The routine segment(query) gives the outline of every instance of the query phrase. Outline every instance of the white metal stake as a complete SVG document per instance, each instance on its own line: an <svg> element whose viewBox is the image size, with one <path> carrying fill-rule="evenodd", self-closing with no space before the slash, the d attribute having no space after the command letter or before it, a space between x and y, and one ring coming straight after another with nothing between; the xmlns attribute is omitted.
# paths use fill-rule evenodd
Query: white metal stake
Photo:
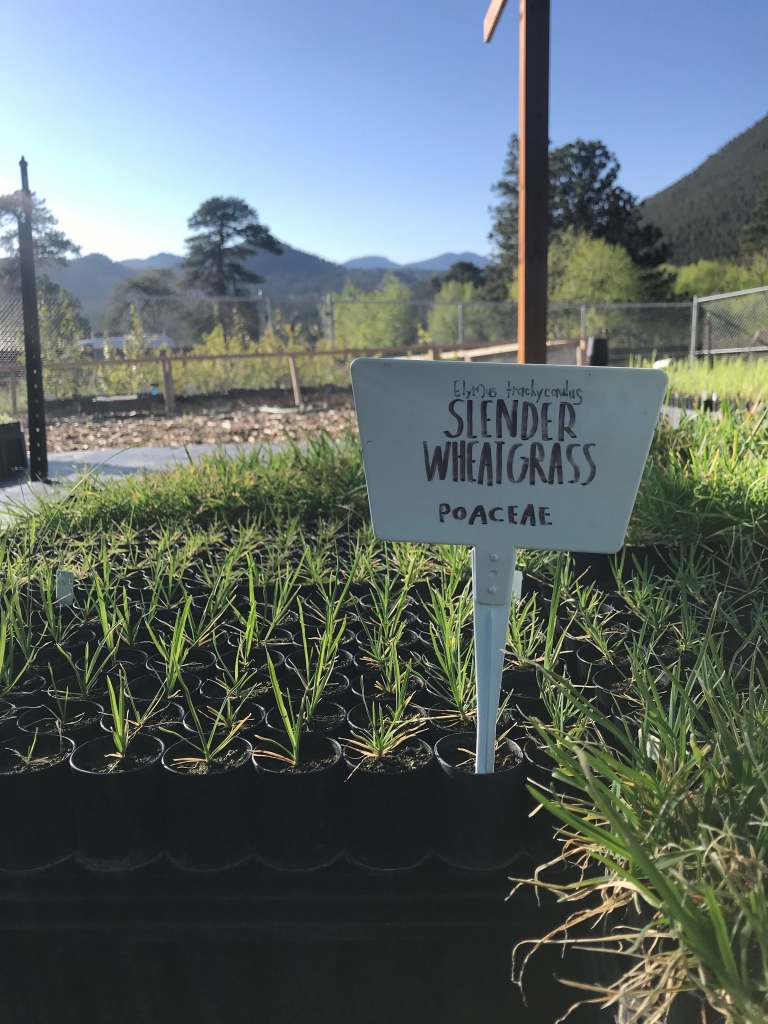
<svg viewBox="0 0 768 1024"><path fill-rule="evenodd" d="M501 680L515 572L516 550L504 552L491 548L474 547L472 554L473 601L477 698L477 736L475 773L480 774L494 773L496 722L498 712Z"/></svg>

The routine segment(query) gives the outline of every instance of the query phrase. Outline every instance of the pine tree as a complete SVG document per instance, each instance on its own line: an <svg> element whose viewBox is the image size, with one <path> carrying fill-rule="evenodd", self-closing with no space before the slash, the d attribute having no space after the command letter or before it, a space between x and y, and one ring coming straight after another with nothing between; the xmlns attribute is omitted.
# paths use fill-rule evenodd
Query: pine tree
<svg viewBox="0 0 768 1024"><path fill-rule="evenodd" d="M186 239L187 253L182 265L185 272L184 284L189 288L202 290L205 294L220 297L249 295L248 285L261 283L263 279L245 267L245 261L262 250L279 255L283 252L282 246L259 221L256 211L243 200L235 197L214 197L202 203L188 221L188 227L197 233Z"/></svg>

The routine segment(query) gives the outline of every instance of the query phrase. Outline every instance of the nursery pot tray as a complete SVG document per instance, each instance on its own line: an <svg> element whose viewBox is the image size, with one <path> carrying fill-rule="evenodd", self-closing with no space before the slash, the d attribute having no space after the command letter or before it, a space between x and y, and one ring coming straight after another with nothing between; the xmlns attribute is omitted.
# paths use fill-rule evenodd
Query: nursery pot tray
<svg viewBox="0 0 768 1024"><path fill-rule="evenodd" d="M505 873L473 874L432 862L406 873L377 873L343 864L312 873L288 873L251 865L214 874L183 873L160 862L125 875L98 875L71 863L35 876L0 877L0 989L3 993L3 1024L45 1024L67 1007L67 1019L83 1024L177 1021L196 1024L225 1019L236 1024L294 1024L298 1019L324 1024L353 1019L358 1024L382 1024L394 1020L432 1024L462 1024L477 1018L487 1024L538 1024L555 1019L569 1005L567 992L551 982L555 965L550 961L527 989L527 1008L510 980L510 952L518 940L548 931L560 912L552 901L539 906L530 888L505 901L512 887Z"/></svg>

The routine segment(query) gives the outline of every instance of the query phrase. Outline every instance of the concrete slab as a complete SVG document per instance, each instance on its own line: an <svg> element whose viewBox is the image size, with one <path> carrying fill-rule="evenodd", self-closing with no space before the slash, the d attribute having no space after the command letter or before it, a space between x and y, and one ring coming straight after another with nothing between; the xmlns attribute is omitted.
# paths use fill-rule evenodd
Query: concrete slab
<svg viewBox="0 0 768 1024"><path fill-rule="evenodd" d="M49 454L49 473L52 484L30 483L24 474L0 484L0 522L8 519L8 514L33 510L39 496L53 496L66 493L70 485L87 472L98 473L101 477L116 478L137 473L158 471L201 459L203 456L219 451L233 458L239 451L249 451L258 446L254 444L228 444L219 445L196 444L185 447L140 447L125 449L100 449Z"/></svg>

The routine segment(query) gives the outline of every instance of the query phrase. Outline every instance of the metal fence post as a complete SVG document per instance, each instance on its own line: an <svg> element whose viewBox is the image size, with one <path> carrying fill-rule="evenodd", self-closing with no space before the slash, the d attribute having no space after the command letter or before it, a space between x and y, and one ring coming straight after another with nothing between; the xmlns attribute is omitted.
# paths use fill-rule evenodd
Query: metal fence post
<svg viewBox="0 0 768 1024"><path fill-rule="evenodd" d="M45 481L48 477L48 460L42 364L38 314L32 227L33 205L31 194L29 190L26 160L22 157L20 162L22 186L22 213L18 220L20 265L28 400L28 422L30 465L30 480L35 481Z"/></svg>
<svg viewBox="0 0 768 1024"><path fill-rule="evenodd" d="M704 322L704 338L708 369L713 370L713 358L711 346L711 316L706 312Z"/></svg>
<svg viewBox="0 0 768 1024"><path fill-rule="evenodd" d="M458 345L461 347L464 343L464 329L463 306L463 302L458 302Z"/></svg>
<svg viewBox="0 0 768 1024"><path fill-rule="evenodd" d="M16 418L18 409L17 392L17 380L15 367L12 367L10 375L10 383L11 405L12 415Z"/></svg>
<svg viewBox="0 0 768 1024"><path fill-rule="evenodd" d="M335 349L335 316L333 295L329 294L329 321L330 343L331 349Z"/></svg>
<svg viewBox="0 0 768 1024"><path fill-rule="evenodd" d="M692 304L692 318L691 331L690 354L690 363L689 368L692 373L694 368L697 343L698 323L698 296L694 296Z"/></svg>

